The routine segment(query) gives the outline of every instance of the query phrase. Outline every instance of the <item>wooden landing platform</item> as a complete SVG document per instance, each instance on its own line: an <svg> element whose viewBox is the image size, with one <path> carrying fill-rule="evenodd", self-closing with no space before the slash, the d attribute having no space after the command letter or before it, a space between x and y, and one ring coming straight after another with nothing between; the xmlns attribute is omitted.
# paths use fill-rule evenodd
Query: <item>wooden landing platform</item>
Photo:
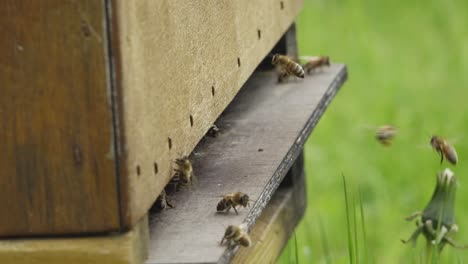
<svg viewBox="0 0 468 264"><path fill-rule="evenodd" d="M149 215L149 222L143 220L132 230L122 234L69 238L41 238L0 240L0 263L32 264L55 263L105 263L142 264L148 253L147 264L166 263L254 263L260 260L270 262L275 261L303 214L305 207L305 186L303 172L302 146L328 105L347 77L346 67L342 65L333 65L318 74L284 84L277 84L274 71L256 72L217 121L220 132L217 138L206 137L199 143L192 155L197 182L193 188L179 191L170 197L176 208ZM234 251L218 245L226 227L231 224L238 225L244 222L248 225L253 242L253 247ZM215 214L217 204L222 195L235 191L245 192L256 201L250 209L239 209L239 213Z"/></svg>
<svg viewBox="0 0 468 264"><path fill-rule="evenodd" d="M275 191L302 150L303 145L332 99L347 77L346 65L333 65L316 74L308 76L303 80L291 80L284 84L278 84L276 73L272 71L254 73L216 123L220 130L219 136L215 138L205 137L197 146L191 156L198 183L191 189L183 190L170 197L176 208L150 215L150 242L148 264L171 263L228 263L236 253L218 245L226 227L231 224L238 225L244 222L251 229L271 199ZM232 212L228 214L216 214L216 206L222 195L237 191L245 192L256 201L250 209L239 209L239 216Z"/></svg>

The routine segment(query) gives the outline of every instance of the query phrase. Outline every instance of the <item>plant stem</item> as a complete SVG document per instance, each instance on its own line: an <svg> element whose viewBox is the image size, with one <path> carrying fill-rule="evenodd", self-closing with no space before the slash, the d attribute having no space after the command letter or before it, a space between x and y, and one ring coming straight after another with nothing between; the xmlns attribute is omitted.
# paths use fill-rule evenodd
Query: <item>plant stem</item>
<svg viewBox="0 0 468 264"><path fill-rule="evenodd" d="M353 246L353 242L352 229L350 221L350 214L349 210L348 197L346 183L344 174L342 172L343 183L344 187L345 201L347 221L348 241L348 247L350 262L351 264L355 263Z"/></svg>

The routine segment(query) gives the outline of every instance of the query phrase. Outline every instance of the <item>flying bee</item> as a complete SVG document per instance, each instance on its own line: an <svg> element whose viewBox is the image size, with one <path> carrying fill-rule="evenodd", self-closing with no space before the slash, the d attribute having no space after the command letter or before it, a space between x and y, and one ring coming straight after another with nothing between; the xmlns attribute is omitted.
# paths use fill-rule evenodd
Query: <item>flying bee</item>
<svg viewBox="0 0 468 264"><path fill-rule="evenodd" d="M159 196L158 196L156 201L155 202L154 206L158 207L156 208L162 210L163 210L167 208L174 208L174 206L168 201L167 196L165 189L163 189Z"/></svg>
<svg viewBox="0 0 468 264"><path fill-rule="evenodd" d="M380 127L379 127L376 132L376 139L382 144L386 146L390 146L391 145L393 140L397 133L397 129L394 127L389 125L385 125Z"/></svg>
<svg viewBox="0 0 468 264"><path fill-rule="evenodd" d="M225 195L219 203L218 203L216 208L218 212L223 212L223 211L227 213L229 212L232 207L236 213L237 214L239 213L238 212L236 208L238 206L246 207L250 205L249 204L250 200L248 195L244 193L240 192L236 192L228 195Z"/></svg>
<svg viewBox="0 0 468 264"><path fill-rule="evenodd" d="M330 60L329 56L319 56L315 57L309 58L308 62L307 62L303 65L303 69L309 74L313 71L324 66L330 66Z"/></svg>
<svg viewBox="0 0 468 264"><path fill-rule="evenodd" d="M187 156L183 157L175 160L175 162L178 167L178 168L173 170L177 173L176 174L175 177L180 185L183 186L192 185L193 179L194 179L192 163L191 162Z"/></svg>
<svg viewBox="0 0 468 264"><path fill-rule="evenodd" d="M227 242L229 247L230 246L235 246L240 245L246 247L250 247L252 244L251 238L245 230L243 225L237 226L231 225L226 228L225 233L220 243L222 246L224 242L225 239Z"/></svg>
<svg viewBox="0 0 468 264"><path fill-rule="evenodd" d="M455 165L457 164L458 158L455 148L447 142L448 141L443 138L438 136L432 136L430 142L430 144L434 150L435 150L439 153L441 158L440 163L442 164L444 157L452 164Z"/></svg>
<svg viewBox="0 0 468 264"><path fill-rule="evenodd" d="M283 72L279 75L278 80L280 82L281 82L290 76L293 75L299 78L304 78L304 71L301 65L288 56L278 54L274 54L272 60L272 64L280 66Z"/></svg>

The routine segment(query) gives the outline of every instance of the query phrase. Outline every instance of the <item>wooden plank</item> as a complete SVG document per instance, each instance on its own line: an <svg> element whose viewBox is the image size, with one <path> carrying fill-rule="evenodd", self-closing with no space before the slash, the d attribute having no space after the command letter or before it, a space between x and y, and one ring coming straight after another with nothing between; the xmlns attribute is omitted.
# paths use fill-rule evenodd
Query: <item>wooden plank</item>
<svg viewBox="0 0 468 264"><path fill-rule="evenodd" d="M347 77L346 67L342 65L333 65L320 74L309 76L303 80L293 80L285 84L277 84L276 71L258 72L253 75L216 123L220 129L220 135L215 138L204 138L196 148L192 156L198 184L190 190L180 191L171 198L177 208L150 216L150 246L148 264L163 263L203 263L228 262L234 253L218 245L226 226L244 222L251 228L263 210L286 173L299 154L305 141L336 93ZM241 209L238 215L232 213L227 215L215 214L215 208L221 196L235 191L241 191L249 194L252 199L256 200L250 210Z"/></svg>
<svg viewBox="0 0 468 264"><path fill-rule="evenodd" d="M119 105L117 110L120 135L118 148L124 225L129 226L146 213L157 196L173 175L173 160L192 151L211 125L232 99L260 62L293 22L301 7L303 0L266 1L262 0L180 1L163 0L121 1L111 0L111 27L114 77Z"/></svg>
<svg viewBox="0 0 468 264"><path fill-rule="evenodd" d="M251 248L240 248L231 263L275 263L303 215L306 207L306 194L305 179L303 161L303 153L297 159L286 176L278 190L274 194L262 213L251 230L250 234L251 240L256 241Z"/></svg>
<svg viewBox="0 0 468 264"><path fill-rule="evenodd" d="M29 264L61 264L65 263L70 264L139 264L143 263L147 256L148 236L148 223L147 218L143 218L134 228L127 232L119 234L85 237L65 238L40 238L0 240L0 263Z"/></svg>
<svg viewBox="0 0 468 264"><path fill-rule="evenodd" d="M76 1L51 0L47 1L6 0L0 6L0 71L1 94L0 101L0 139L2 150L0 157L0 213L0 236L18 236L48 234L67 234L85 232L99 232L117 230L120 224L113 151L112 118L107 77L107 46L105 24L105 1L88 0Z"/></svg>

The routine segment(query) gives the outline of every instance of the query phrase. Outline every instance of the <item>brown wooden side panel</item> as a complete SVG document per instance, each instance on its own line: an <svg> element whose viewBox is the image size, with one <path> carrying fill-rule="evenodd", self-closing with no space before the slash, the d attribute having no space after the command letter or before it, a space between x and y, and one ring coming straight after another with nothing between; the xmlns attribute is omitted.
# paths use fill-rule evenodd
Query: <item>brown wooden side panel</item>
<svg viewBox="0 0 468 264"><path fill-rule="evenodd" d="M16 0L4 0L0 6L0 142L1 147L0 160L0 236L13 236L113 231L119 228L118 205L113 155L112 120L107 72L107 56L104 1L90 0L68 1L56 0L38 1Z"/></svg>
<svg viewBox="0 0 468 264"><path fill-rule="evenodd" d="M118 95L120 102L119 109L120 131L124 131L121 140L122 207L125 215L123 220L125 225L130 225L144 215L173 174L174 165L172 161L176 158L190 153L216 119L226 107L256 67L292 23L302 4L302 0L285 0L283 10L279 1L247 0L197 1L144 0L140 1L112 1L113 26L112 33ZM257 27L260 29L260 38Z"/></svg>

